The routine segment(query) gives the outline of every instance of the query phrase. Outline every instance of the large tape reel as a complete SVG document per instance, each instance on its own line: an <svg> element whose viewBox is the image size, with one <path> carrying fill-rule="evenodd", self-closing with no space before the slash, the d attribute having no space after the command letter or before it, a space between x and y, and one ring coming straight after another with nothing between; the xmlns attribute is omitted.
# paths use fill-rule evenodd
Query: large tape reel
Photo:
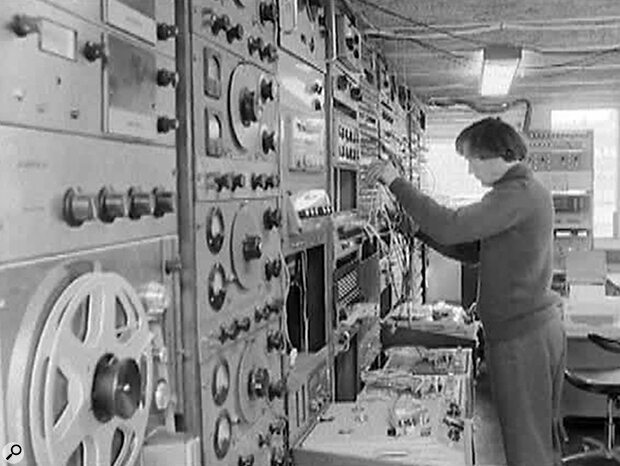
<svg viewBox="0 0 620 466"><path fill-rule="evenodd" d="M61 288L48 290L46 299L39 296L35 300L36 310L31 304L26 314L41 324L27 330L28 336L21 339L21 344L28 343L37 348L28 350L29 356L21 387L9 384L9 400L18 404L16 415L25 427L24 437L29 437L30 448L37 465L133 465L137 460L145 435L153 390L151 335L146 313L136 292L126 280L117 274L95 270L80 275Z"/></svg>

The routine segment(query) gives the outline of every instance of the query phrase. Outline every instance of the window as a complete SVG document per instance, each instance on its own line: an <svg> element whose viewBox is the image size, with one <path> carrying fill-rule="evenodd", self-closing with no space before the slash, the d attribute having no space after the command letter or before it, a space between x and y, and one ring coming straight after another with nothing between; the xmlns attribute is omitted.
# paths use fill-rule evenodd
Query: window
<svg viewBox="0 0 620 466"><path fill-rule="evenodd" d="M551 115L551 130L579 130L590 129L594 130L593 144L594 148L594 189L593 236L597 238L610 238L614 236L614 215L617 209L618 151L618 137L619 133L618 120L618 111L614 109L595 109L591 110L552 110Z"/></svg>

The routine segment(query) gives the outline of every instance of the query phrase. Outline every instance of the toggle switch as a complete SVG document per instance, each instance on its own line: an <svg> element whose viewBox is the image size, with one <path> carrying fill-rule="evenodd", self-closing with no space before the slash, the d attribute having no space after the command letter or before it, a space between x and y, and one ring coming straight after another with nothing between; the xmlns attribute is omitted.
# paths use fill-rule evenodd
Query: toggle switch
<svg viewBox="0 0 620 466"><path fill-rule="evenodd" d="M71 188L65 192L63 203L63 215L64 219L70 226L77 227L88 221L95 219L95 207L94 202L91 196L79 193L79 191Z"/></svg>

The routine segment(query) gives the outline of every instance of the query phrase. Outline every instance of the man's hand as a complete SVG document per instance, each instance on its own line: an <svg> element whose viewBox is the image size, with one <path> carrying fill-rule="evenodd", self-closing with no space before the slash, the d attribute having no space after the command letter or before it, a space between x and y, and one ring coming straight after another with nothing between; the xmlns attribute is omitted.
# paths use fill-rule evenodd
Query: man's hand
<svg viewBox="0 0 620 466"><path fill-rule="evenodd" d="M394 180L400 176L398 172L394 166L390 162L384 161L378 161L371 164L367 172L367 181L370 185L377 183L375 182L380 182L387 186L389 186Z"/></svg>

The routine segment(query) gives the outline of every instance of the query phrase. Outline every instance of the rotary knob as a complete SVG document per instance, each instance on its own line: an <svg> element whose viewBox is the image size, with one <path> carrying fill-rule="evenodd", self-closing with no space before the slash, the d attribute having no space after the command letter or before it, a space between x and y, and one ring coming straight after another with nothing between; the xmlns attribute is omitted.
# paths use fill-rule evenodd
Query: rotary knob
<svg viewBox="0 0 620 466"><path fill-rule="evenodd" d="M265 189L266 189L266 175L262 174L253 174L251 180L251 186L253 190L255 190L259 187Z"/></svg>
<svg viewBox="0 0 620 466"><path fill-rule="evenodd" d="M248 41L248 49L249 53L251 56L256 52L260 53L264 46L264 42L262 38L258 37L249 37L247 43Z"/></svg>
<svg viewBox="0 0 620 466"><path fill-rule="evenodd" d="M233 184L233 176L230 172L225 174L219 175L214 178L214 181L217 187L217 191L219 192L223 190L224 188L231 189Z"/></svg>
<svg viewBox="0 0 620 466"><path fill-rule="evenodd" d="M89 62L93 62L99 59L103 59L105 56L105 50L103 44L87 41L84 46L83 51L84 56Z"/></svg>
<svg viewBox="0 0 620 466"><path fill-rule="evenodd" d="M258 444L259 448L262 448L266 446L270 446L271 442L271 436L268 434L264 435L266 434L259 433L258 436Z"/></svg>
<svg viewBox="0 0 620 466"><path fill-rule="evenodd" d="M262 134L262 148L264 153L267 154L271 151L276 151L276 135L275 131L269 132L265 130Z"/></svg>
<svg viewBox="0 0 620 466"><path fill-rule="evenodd" d="M247 332L250 330L251 325L251 321L249 317L243 317L238 323L238 327L240 331Z"/></svg>
<svg viewBox="0 0 620 466"><path fill-rule="evenodd" d="M280 380L277 382L269 385L268 395L270 401L276 398L283 398L283 397L287 390L286 383L284 380Z"/></svg>
<svg viewBox="0 0 620 466"><path fill-rule="evenodd" d="M139 191L137 188L131 188L128 193L129 205L129 217L132 219L138 219L146 215L153 215L155 206L154 203L154 197L152 193Z"/></svg>
<svg viewBox="0 0 620 466"><path fill-rule="evenodd" d="M271 174L266 176L265 183L265 189L268 189L278 187L280 184L280 179L278 175L275 174Z"/></svg>
<svg viewBox="0 0 620 466"><path fill-rule="evenodd" d="M362 99L362 93L361 88L357 87L350 89L350 95L351 99L357 102L361 101Z"/></svg>
<svg viewBox="0 0 620 466"><path fill-rule="evenodd" d="M278 58L277 48L272 44L268 44L262 48L260 52L260 56L261 60L266 60L270 63L271 63L275 62Z"/></svg>
<svg viewBox="0 0 620 466"><path fill-rule="evenodd" d="M347 89L348 85L348 78L344 75L339 75L336 80L336 85L337 89L342 91Z"/></svg>
<svg viewBox="0 0 620 466"><path fill-rule="evenodd" d="M260 19L262 23L269 22L275 24L277 19L277 7L275 2L271 2L261 1L259 7L259 11Z"/></svg>
<svg viewBox="0 0 620 466"><path fill-rule="evenodd" d="M212 33L217 36L221 30L227 31L230 27L230 20L229 16L225 15L219 16L212 14L209 18L208 22L211 24Z"/></svg>
<svg viewBox="0 0 620 466"><path fill-rule="evenodd" d="M283 433L284 433L285 427L285 421L281 421L277 422L274 422L269 425L269 433L272 435L279 435Z"/></svg>
<svg viewBox="0 0 620 466"><path fill-rule="evenodd" d="M279 331L270 331L267 336L267 348L268 352L275 351L282 351L285 347L285 343L283 334Z"/></svg>
<svg viewBox="0 0 620 466"><path fill-rule="evenodd" d="M269 380L269 372L264 368L258 368L250 373L248 388L249 396L252 398L261 398L267 396L269 392L270 387Z"/></svg>
<svg viewBox="0 0 620 466"><path fill-rule="evenodd" d="M263 320L268 320L270 313L268 307L261 308L263 309L257 308L255 309L254 316L256 322L259 323Z"/></svg>
<svg viewBox="0 0 620 466"><path fill-rule="evenodd" d="M254 466L255 462L255 460L254 455L249 454L251 455L243 456L239 456L238 461L238 466Z"/></svg>
<svg viewBox="0 0 620 466"><path fill-rule="evenodd" d="M282 449L278 449L274 448L271 452L271 457L270 466L286 466L286 458L284 453Z"/></svg>
<svg viewBox="0 0 620 466"><path fill-rule="evenodd" d="M282 263L280 259L276 259L265 263L265 273L267 281L271 280L271 279L280 275L282 268Z"/></svg>
<svg viewBox="0 0 620 466"><path fill-rule="evenodd" d="M227 39L229 43L233 43L236 40L242 40L244 33L244 29L242 25L238 24L228 29L226 33Z"/></svg>
<svg viewBox="0 0 620 466"><path fill-rule="evenodd" d="M37 19L26 15L15 15L12 22L10 26L11 30L19 37L25 37L32 33L36 33L39 29Z"/></svg>
<svg viewBox="0 0 620 466"><path fill-rule="evenodd" d="M157 129L158 133L167 133L173 130L178 129L179 125L178 120L174 118L170 118L164 116L157 118Z"/></svg>
<svg viewBox="0 0 620 466"><path fill-rule="evenodd" d="M165 41L172 38L177 37L179 32L178 27L171 25L163 23L158 23L156 33L157 39L161 41Z"/></svg>
<svg viewBox="0 0 620 466"><path fill-rule="evenodd" d="M240 102L240 109L241 117L242 121L245 126L249 126L253 122L257 122L260 115L260 111L257 104L256 93L245 88L242 92Z"/></svg>
<svg viewBox="0 0 620 466"><path fill-rule="evenodd" d="M275 85L273 80L263 79L260 84L260 92L261 98L263 102L271 101L275 100Z"/></svg>
<svg viewBox="0 0 620 466"><path fill-rule="evenodd" d="M242 174L232 174L231 177L231 190L234 191L238 188L242 188L246 185L245 176Z"/></svg>
<svg viewBox="0 0 620 466"><path fill-rule="evenodd" d="M154 217L161 217L166 214L171 213L175 211L175 197L173 192L169 191L159 188L154 188L153 193L155 206L154 207Z"/></svg>
<svg viewBox="0 0 620 466"><path fill-rule="evenodd" d="M222 343L226 342L227 339L234 341L237 337L241 331L238 320L234 319L232 323L227 326L223 325L220 328L220 334L219 338Z"/></svg>
<svg viewBox="0 0 620 466"><path fill-rule="evenodd" d="M273 209L269 208L263 213L263 221L265 229L270 230L274 228L280 227L282 218L282 214L278 208Z"/></svg>
<svg viewBox="0 0 620 466"><path fill-rule="evenodd" d="M266 309L268 310L269 314L273 314L276 315L280 314L283 308L284 304L281 300L276 300L276 301L266 304Z"/></svg>
<svg viewBox="0 0 620 466"><path fill-rule="evenodd" d="M178 74L174 71L169 70L165 69L160 69L157 73L156 81L159 86L164 87L168 86L175 87L178 82Z"/></svg>
<svg viewBox="0 0 620 466"><path fill-rule="evenodd" d="M242 245L244 258L247 262L248 261L259 259L262 255L262 250L261 237L252 235L251 236L247 236Z"/></svg>
<svg viewBox="0 0 620 466"><path fill-rule="evenodd" d="M87 195L81 194L72 188L71 188L64 194L63 209L63 216L65 220L69 225L74 227L81 226L84 222L92 220L95 218L95 211L93 199Z"/></svg>
<svg viewBox="0 0 620 466"><path fill-rule="evenodd" d="M107 223L111 223L117 218L126 217L128 209L127 202L127 197L122 193L116 193L110 192L107 188L103 188L100 192L98 197L99 211L99 216L102 221Z"/></svg>

